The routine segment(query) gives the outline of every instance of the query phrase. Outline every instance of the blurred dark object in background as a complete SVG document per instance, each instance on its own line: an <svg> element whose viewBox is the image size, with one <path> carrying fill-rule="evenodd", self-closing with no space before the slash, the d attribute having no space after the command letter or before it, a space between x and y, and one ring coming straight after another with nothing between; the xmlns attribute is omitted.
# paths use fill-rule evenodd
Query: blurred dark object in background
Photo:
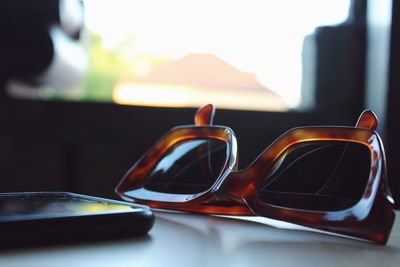
<svg viewBox="0 0 400 267"><path fill-rule="evenodd" d="M50 85L61 89L73 87L83 78L87 64L86 54L80 42L80 36L84 25L83 10L83 3L78 0L1 0L0 5L0 76L5 80L18 80L35 85Z"/></svg>

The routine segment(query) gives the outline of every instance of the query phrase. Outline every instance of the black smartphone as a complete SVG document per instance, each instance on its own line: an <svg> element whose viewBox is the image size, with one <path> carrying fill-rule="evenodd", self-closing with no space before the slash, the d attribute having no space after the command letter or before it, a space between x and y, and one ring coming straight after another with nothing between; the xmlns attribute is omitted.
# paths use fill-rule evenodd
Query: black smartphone
<svg viewBox="0 0 400 267"><path fill-rule="evenodd" d="M145 206L101 198L65 192L20 192L16 193L0 193L0 232L1 246L24 244L41 244L49 242L54 243L69 241L102 240L113 238L127 238L146 234L152 227L154 220L154 216L151 210Z"/></svg>

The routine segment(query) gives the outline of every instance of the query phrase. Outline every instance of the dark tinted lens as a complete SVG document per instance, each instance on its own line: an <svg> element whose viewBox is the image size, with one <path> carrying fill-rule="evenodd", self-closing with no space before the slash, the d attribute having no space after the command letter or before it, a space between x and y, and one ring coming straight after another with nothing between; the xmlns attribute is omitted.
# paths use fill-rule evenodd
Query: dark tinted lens
<svg viewBox="0 0 400 267"><path fill-rule="evenodd" d="M283 207L299 209L330 211L346 209L354 205L361 197L366 186L370 171L371 158L369 149L365 146L360 144L347 142L311 142L309 143L300 145L293 148L279 159L260 187L258 192L261 199L270 204Z"/></svg>
<svg viewBox="0 0 400 267"><path fill-rule="evenodd" d="M156 164L145 183L144 188L148 190L160 192L180 194L193 194L203 192L210 188L219 176L225 165L228 157L228 147L226 143L222 141L214 139L193 139L191 140L185 140L178 143L171 147L161 160Z"/></svg>

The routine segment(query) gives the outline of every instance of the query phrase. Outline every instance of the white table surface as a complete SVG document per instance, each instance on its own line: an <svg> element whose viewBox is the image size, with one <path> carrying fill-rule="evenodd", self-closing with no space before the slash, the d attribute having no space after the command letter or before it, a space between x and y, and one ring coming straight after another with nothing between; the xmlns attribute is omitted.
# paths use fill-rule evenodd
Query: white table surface
<svg viewBox="0 0 400 267"><path fill-rule="evenodd" d="M386 246L381 246L368 243L306 230L292 225L259 218L259 222L192 214L161 212L157 211L155 224L148 236L126 240L69 245L0 251L0 267L22 267L26 266L51 267L77 266L88 267L116 266L121 267L139 266L143 267L160 266L168 267L193 266L321 266L395 266L400 267L400 215L398 211L394 227L390 238Z"/></svg>

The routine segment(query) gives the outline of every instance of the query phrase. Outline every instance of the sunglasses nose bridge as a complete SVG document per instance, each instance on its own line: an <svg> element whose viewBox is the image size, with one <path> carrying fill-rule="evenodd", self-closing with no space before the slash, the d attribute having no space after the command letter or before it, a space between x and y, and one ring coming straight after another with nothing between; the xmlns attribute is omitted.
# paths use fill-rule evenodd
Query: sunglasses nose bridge
<svg viewBox="0 0 400 267"><path fill-rule="evenodd" d="M248 189L252 187L251 181L245 177L243 172L239 171L240 172L231 172L212 190L216 197L221 197L226 198L224 197L228 196L236 201L241 202L245 202L245 197L249 191Z"/></svg>

